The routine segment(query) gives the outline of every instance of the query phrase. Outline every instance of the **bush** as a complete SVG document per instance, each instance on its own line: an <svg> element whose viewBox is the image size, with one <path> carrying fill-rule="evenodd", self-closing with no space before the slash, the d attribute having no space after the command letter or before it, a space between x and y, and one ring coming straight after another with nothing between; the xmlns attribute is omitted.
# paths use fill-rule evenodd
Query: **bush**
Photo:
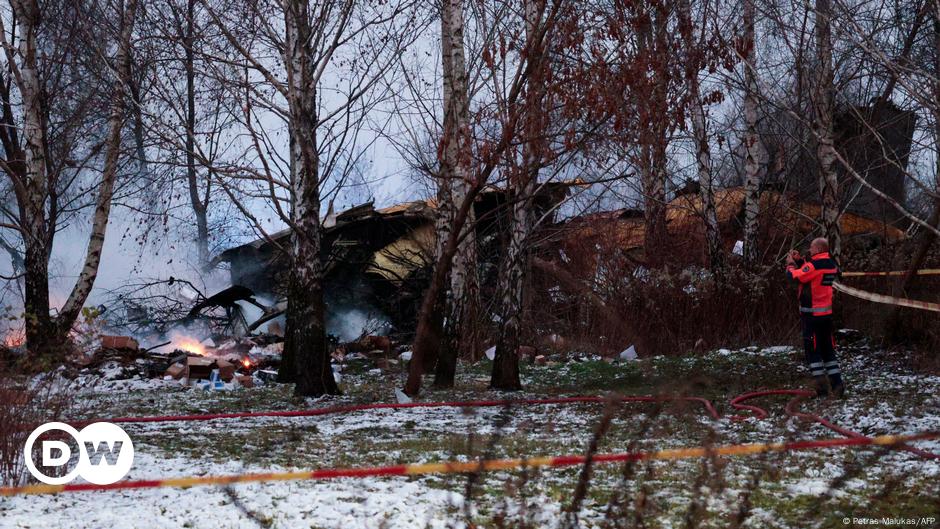
<svg viewBox="0 0 940 529"><path fill-rule="evenodd" d="M63 420L67 413L76 413L73 404L75 400L73 392L60 384L61 380L53 373L31 379L8 376L0 377L0 482L9 487L24 484L28 477L25 467L23 449L27 438L32 430L42 423Z"/></svg>

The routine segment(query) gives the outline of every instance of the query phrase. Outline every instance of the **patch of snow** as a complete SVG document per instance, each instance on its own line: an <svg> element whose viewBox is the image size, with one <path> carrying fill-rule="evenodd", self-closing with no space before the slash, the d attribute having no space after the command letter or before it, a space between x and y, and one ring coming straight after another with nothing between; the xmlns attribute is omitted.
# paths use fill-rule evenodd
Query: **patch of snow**
<svg viewBox="0 0 940 529"><path fill-rule="evenodd" d="M248 509L273 522L272 527L355 527L372 528L387 527L442 528L451 526L444 513L463 503L462 495L429 486L422 481L406 478L369 478L320 481L271 482L239 485L232 488L239 501ZM0 504L0 528L53 527L64 529L85 529L93 527L108 527L113 529L160 528L256 528L258 524L243 513L221 487L195 487L187 489L173 488L71 493L58 495L12 497ZM281 472L289 469L247 467L233 461L221 463L173 457L157 457L144 453L138 453L128 479L136 480L188 475L220 475L267 471Z"/></svg>

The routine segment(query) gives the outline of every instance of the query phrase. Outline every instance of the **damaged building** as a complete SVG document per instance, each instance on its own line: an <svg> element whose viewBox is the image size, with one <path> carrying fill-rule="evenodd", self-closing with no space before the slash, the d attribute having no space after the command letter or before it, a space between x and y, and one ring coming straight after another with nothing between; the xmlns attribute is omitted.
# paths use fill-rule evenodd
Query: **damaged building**
<svg viewBox="0 0 940 529"><path fill-rule="evenodd" d="M347 319L355 312L358 325L366 316L388 326L370 331L410 333L414 328L421 297L430 276L431 257L436 239L434 229L436 210L434 201L422 200L376 209L370 202L342 212L325 220L323 251L328 327L335 330L338 323L330 319ZM617 254L638 265L644 261L644 224L641 210L625 209L587 214L546 224L540 233L538 254L581 277L589 277L600 262ZM215 262L227 264L233 285L243 285L258 295L271 299L283 299L281 288L287 276L286 259L277 247L286 243L287 231L274 234L270 240L259 240L224 251ZM761 247L770 251L804 244L821 212L819 204L799 200L796 195L767 190L761 194ZM481 281L484 290L496 284L497 265L508 234L504 192L493 188L482 194L476 205ZM667 226L676 256L686 255L684 262L703 262L704 234L701 201L697 193L680 193L667 204ZM868 245L905 238L905 233L895 226L855 213L845 213L839 221L847 244ZM719 225L726 251L733 254L735 242L743 237L744 191L739 187L716 190L716 203ZM565 197L571 184L544 186L537 202L541 214L552 211Z"/></svg>
<svg viewBox="0 0 940 529"><path fill-rule="evenodd" d="M417 200L377 209L371 201L336 214L329 212L323 223L322 244L328 329L335 330L340 322L357 321L357 334L372 319L370 331L411 333L429 275L436 235L434 227L437 211L435 200ZM759 247L769 254L804 245L808 236L816 231L820 214L816 161L802 139L793 137L790 118L779 115L765 121L760 134L768 155L767 172L762 180ZM537 217L545 217L537 239L539 256L584 278L606 258L618 255L637 265L645 262L643 216L641 210L631 209L588 213L557 221L553 216L573 185L583 185L583 181L543 183L534 202ZM910 153L915 115L886 104L847 108L838 113L835 125L838 150L871 184L901 204L905 204L905 170ZM906 224L895 209L840 169L844 212L840 221L846 248L866 248L905 237ZM288 230L222 252L213 262L228 267L232 285L245 287L257 295L284 303L281 288L287 276L286 257L279 248L290 246ZM506 190L490 187L481 192L474 204L482 293L496 285L499 258L508 238L509 216ZM705 264L702 203L697 188L692 185L678 191L666 207L667 227L677 262ZM734 254L736 242L743 239L744 190L738 185L717 190L715 197L719 225L726 252Z"/></svg>
<svg viewBox="0 0 940 529"><path fill-rule="evenodd" d="M870 184L900 204L906 204L906 173L916 122L916 112L900 109L889 101L875 101L868 105L844 106L836 112L833 127L835 146L849 165ZM818 166L815 155L815 145L811 140L808 130L793 116L783 110L764 117L760 129L760 137L767 154L766 173L762 179L762 189L783 192L803 202L819 202ZM907 227L907 221L899 211L847 172L845 166L837 161L833 167L839 175L842 210L870 219L874 219L903 228ZM743 183L743 175L739 175L737 184Z"/></svg>
<svg viewBox="0 0 940 529"><path fill-rule="evenodd" d="M545 248L546 255L568 262L566 266L581 272L593 270L600 258L618 255L637 264L644 262L645 230L642 210L630 209L619 209L580 216L555 226L551 244L555 248ZM760 196L759 247L775 254L782 248L806 247L809 235L817 228L815 220L820 217L821 207L818 203L801 201L797 195L765 190ZM667 228L672 251L678 256L685 256L684 261L704 263L705 233L701 197L696 193L681 193L666 205ZM733 253L737 242L743 239L745 192L741 186L716 190L715 195L716 214L725 252ZM840 219L840 226L846 246L869 247L885 241L894 242L904 238L906 232L882 221L854 213L844 213ZM581 256L582 262L572 263L573 256Z"/></svg>
<svg viewBox="0 0 940 529"><path fill-rule="evenodd" d="M430 266L436 237L434 226L437 210L436 201L430 199L402 203L384 208L375 208L371 202L326 217L323 224L322 255L324 266L324 295L327 306L327 327L335 330L338 322L330 322L334 318L344 318L353 313L387 323L388 331L408 332L413 329L422 294L430 276ZM286 245L291 234L286 230L225 251L216 257L213 264L223 264L229 268L232 284L247 287L256 294L271 299L282 299L287 270L286 258L279 248ZM497 264L508 233L507 194L503 189L489 187L481 192L474 203L482 279L481 284L494 284ZM579 182L558 182L542 185L534 201L538 214L551 217L556 208L567 196L570 187Z"/></svg>

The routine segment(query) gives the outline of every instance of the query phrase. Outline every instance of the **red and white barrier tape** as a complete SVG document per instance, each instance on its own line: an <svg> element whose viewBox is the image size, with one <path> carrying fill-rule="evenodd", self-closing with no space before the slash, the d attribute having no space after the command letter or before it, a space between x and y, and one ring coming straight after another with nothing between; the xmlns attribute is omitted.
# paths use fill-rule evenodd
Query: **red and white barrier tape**
<svg viewBox="0 0 940 529"><path fill-rule="evenodd" d="M102 418L67 422L73 426L78 427L97 422L126 423L181 422L206 421L220 419L242 419L264 417L310 417L380 409L447 408L513 407L517 406L540 405L618 402L650 402L683 401L699 403L713 419L721 419L720 415L708 399L689 396L652 395L648 396L614 396L608 397L592 396L559 397L535 399L454 401L432 402L390 403L377 403L295 410L280 410L184 415ZM803 391L801 390L780 390L784 391Z"/></svg>
<svg viewBox="0 0 940 529"><path fill-rule="evenodd" d="M660 395L636 396L613 396L608 397L594 396L559 397L536 399L427 402L399 403L378 403L297 410L275 410L265 411L185 415L104 418L68 422L77 427L96 422L129 423L182 422L205 421L223 419L246 419L262 417L311 417L379 409L444 408L507 407L539 405L617 402L665 402L670 401L699 403L712 419L718 420L722 418L710 400L701 397ZM757 406L743 403L759 397L785 395L792 397L784 409L788 415L819 424L839 434L854 438L865 436L835 424L818 415L796 411L795 407L803 400L815 396L815 391L800 389L774 389L756 391L743 394L731 399L730 404L733 409L750 411L753 415L733 415L726 417L734 422L751 418L764 419L769 415L767 411ZM921 457L936 459L940 456L911 447L902 448Z"/></svg>
<svg viewBox="0 0 940 529"><path fill-rule="evenodd" d="M934 303L895 297L866 291L847 286L838 282L833 284L833 288L848 295L858 298L874 302L931 311L936 312L940 312L940 303Z"/></svg>
<svg viewBox="0 0 940 529"><path fill-rule="evenodd" d="M940 269L920 269L922 270L905 271L907 270L897 271L873 272L842 272L842 277L883 277L894 276L917 275L940 275Z"/></svg>

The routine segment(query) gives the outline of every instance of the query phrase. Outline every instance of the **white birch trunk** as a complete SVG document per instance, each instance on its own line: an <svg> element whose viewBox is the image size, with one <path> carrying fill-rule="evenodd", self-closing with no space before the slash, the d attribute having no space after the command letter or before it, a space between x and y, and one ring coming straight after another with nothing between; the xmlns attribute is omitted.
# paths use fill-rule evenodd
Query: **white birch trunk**
<svg viewBox="0 0 940 529"><path fill-rule="evenodd" d="M534 224L532 201L536 188L544 147L542 139L547 123L543 99L545 94L543 50L535 46L535 35L538 30L544 8L544 0L526 0L525 5L525 24L528 49L526 58L533 63L525 103L524 138L521 164L510 177L508 195L512 205L509 241L500 267L497 289L499 295L500 319L490 385L493 389L512 390L521 389L517 352L522 336L522 317L525 291L524 276L529 267L528 239Z"/></svg>
<svg viewBox="0 0 940 529"><path fill-rule="evenodd" d="M442 44L444 124L441 171L442 189L440 195L450 195L446 203L446 223L452 222L453 212L466 199L472 175L472 159L469 117L469 100L463 38L464 25L462 0L443 0L441 13ZM475 219L471 209L451 272L448 317L448 327L455 336L459 354L473 354L479 349L476 328L480 302L477 272L477 243L475 235ZM451 227L439 224L439 241L445 241Z"/></svg>
<svg viewBox="0 0 940 529"><path fill-rule="evenodd" d="M287 74L287 95L290 116L291 198L292 246L285 333L284 372L278 374L281 379L296 379L295 394L301 396L314 396L339 393L330 365L327 350L322 285L322 269L320 253L320 232L319 159L316 134L317 128L316 90L308 6L306 0L283 0L286 31L284 57Z"/></svg>
<svg viewBox="0 0 940 529"><path fill-rule="evenodd" d="M20 59L19 72L16 81L20 93L23 117L22 135L25 146L24 159L23 189L19 203L20 223L23 231L25 262L25 296L24 302L27 345L31 352L40 355L49 353L49 347L56 342L54 323L49 313L48 265L51 248L51 237L47 229L46 202L48 197L44 118L37 59L37 35L39 31L40 9L37 0L12 0L11 4L18 22L19 53Z"/></svg>
<svg viewBox="0 0 940 529"><path fill-rule="evenodd" d="M833 167L837 158L833 135L833 103L832 99L833 77L831 33L831 8L829 0L817 0L815 25L817 57L817 73L813 101L815 113L814 132L817 142L817 161L819 173L819 186L822 206L821 217L824 234L828 239L832 256L838 259L841 252L841 234L839 224L840 208L838 175Z"/></svg>
<svg viewBox="0 0 940 529"><path fill-rule="evenodd" d="M63 333L71 327L93 288L97 275L106 234L121 148L121 135L123 130L127 91L131 77L131 58L130 49L137 7L137 0L128 0L122 14L120 40L117 50L115 64L116 75L108 124L109 129L101 184L99 186L91 233L82 270L74 287L59 315L59 326Z"/></svg>
<svg viewBox="0 0 940 529"><path fill-rule="evenodd" d="M697 173L705 234L705 240L710 267L713 272L720 273L724 263L721 238L715 205L711 161L706 118L700 91L699 75L700 65L690 62L687 66L687 74L691 96L691 116L693 135L696 146ZM681 0L680 7L683 23L688 25L686 45L690 54L694 51L697 44L691 29L691 10L688 0Z"/></svg>
<svg viewBox="0 0 940 529"><path fill-rule="evenodd" d="M756 46L754 26L754 0L744 0L743 10L745 51L744 64L745 89L744 102L745 133L744 137L745 157L744 202L745 216L743 257L746 266L753 267L759 261L759 248L758 244L760 203L760 184L764 169L764 148L757 131L758 111L758 88L756 76Z"/></svg>

